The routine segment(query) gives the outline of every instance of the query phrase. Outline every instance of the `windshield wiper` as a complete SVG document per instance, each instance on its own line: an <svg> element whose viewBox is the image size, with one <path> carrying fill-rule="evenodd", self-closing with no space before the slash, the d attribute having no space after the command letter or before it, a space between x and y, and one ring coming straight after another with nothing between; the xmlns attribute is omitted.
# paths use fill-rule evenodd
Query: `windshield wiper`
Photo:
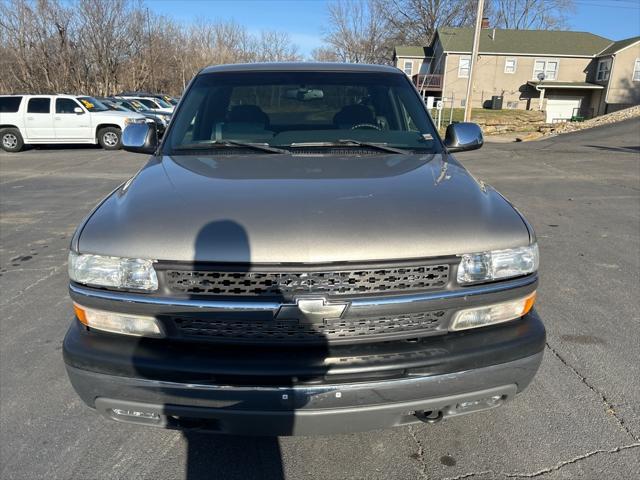
<svg viewBox="0 0 640 480"><path fill-rule="evenodd" d="M269 146L267 143L253 143L243 142L235 140L222 139L220 140L213 140L204 142L194 143L182 145L172 148L173 152L180 151L207 150L213 147L227 147L231 146L236 147L242 147L264 152L266 153L289 154L291 153L286 150Z"/></svg>
<svg viewBox="0 0 640 480"><path fill-rule="evenodd" d="M349 145L364 147L386 152L400 154L411 154L409 150L395 148L389 146L385 143L372 143L349 139L341 139L331 142L316 142L292 143L289 147L331 147Z"/></svg>

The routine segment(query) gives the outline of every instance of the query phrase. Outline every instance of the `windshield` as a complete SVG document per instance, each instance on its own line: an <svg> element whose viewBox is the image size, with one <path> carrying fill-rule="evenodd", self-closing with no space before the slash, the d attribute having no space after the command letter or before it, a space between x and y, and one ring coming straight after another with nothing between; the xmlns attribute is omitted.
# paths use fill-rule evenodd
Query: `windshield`
<svg viewBox="0 0 640 480"><path fill-rule="evenodd" d="M172 106L171 104L161 98L157 97L154 97L154 101L159 104L162 108L171 108Z"/></svg>
<svg viewBox="0 0 640 480"><path fill-rule="evenodd" d="M134 101L136 101L140 103L149 109L156 109L160 108L159 104L152 100L148 99L137 99Z"/></svg>
<svg viewBox="0 0 640 480"><path fill-rule="evenodd" d="M150 110L144 105L136 100L117 100L118 103L124 107L137 112L147 112Z"/></svg>
<svg viewBox="0 0 640 480"><path fill-rule="evenodd" d="M78 101L80 101L85 108L90 112L100 112L109 111L108 107L96 99L92 97L85 96L83 97L77 97Z"/></svg>
<svg viewBox="0 0 640 480"><path fill-rule="evenodd" d="M106 106L110 109L116 111L132 111L122 106L109 100L100 100L101 103Z"/></svg>
<svg viewBox="0 0 640 480"><path fill-rule="evenodd" d="M405 149L434 152L440 150L435 131L421 100L409 81L403 75L390 73L307 72L234 72L205 74L197 78L183 101L166 143L170 151L216 144L220 145L227 141L262 144L273 147L293 148L306 146L323 147L339 144L359 145L376 144Z"/></svg>
<svg viewBox="0 0 640 480"><path fill-rule="evenodd" d="M178 103L176 102L175 102L173 98L168 96L169 95L162 95L161 100L162 100L170 107L171 107Z"/></svg>

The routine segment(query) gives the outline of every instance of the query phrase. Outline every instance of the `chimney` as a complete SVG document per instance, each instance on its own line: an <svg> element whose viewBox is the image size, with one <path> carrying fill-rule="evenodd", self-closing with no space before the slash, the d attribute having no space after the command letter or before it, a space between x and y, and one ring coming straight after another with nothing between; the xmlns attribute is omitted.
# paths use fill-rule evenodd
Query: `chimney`
<svg viewBox="0 0 640 480"><path fill-rule="evenodd" d="M481 28L483 29L487 29L490 27L489 18L490 17L483 17L482 19Z"/></svg>

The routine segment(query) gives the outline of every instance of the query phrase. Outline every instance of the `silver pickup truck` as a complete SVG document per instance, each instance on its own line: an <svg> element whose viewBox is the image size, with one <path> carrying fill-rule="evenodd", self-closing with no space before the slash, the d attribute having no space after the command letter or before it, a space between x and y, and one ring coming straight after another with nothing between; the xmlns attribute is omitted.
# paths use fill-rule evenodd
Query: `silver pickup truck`
<svg viewBox="0 0 640 480"><path fill-rule="evenodd" d="M546 332L534 308L538 278L538 250L534 231L524 217L497 191L473 178L451 153L483 146L480 127L469 122L450 125L442 141L417 91L403 72L387 66L296 63L215 66L203 70L191 81L160 144L153 124L130 124L123 133L124 149L151 155L143 169L108 196L84 219L73 237L69 255L70 292L76 313L64 342L64 358L71 383L85 403L112 420L164 427L250 435L328 434L437 421L500 406L528 386L541 363Z"/></svg>

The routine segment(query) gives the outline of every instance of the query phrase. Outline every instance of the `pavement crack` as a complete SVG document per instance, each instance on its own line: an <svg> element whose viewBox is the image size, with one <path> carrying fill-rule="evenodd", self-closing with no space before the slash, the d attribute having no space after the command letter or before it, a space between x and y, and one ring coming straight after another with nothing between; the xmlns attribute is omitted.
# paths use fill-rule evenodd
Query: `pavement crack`
<svg viewBox="0 0 640 480"><path fill-rule="evenodd" d="M427 471L427 466L425 462L424 455L424 448L420 440L413 429L413 426L409 425L408 430L413 440L416 444L417 448L417 452L412 456L420 465L419 472L422 478L428 478Z"/></svg>
<svg viewBox="0 0 640 480"><path fill-rule="evenodd" d="M517 473L500 472L493 470L487 470L462 474L454 477L448 477L444 480L460 480L479 476L490 475L494 477L513 478L533 478L540 477L549 473L557 471L568 465L574 464L596 455L607 454L605 455L615 454L625 450L632 449L640 447L640 442L621 446L607 450L601 449L595 450L579 455L568 460L562 461L553 466L549 467L530 473Z"/></svg>
<svg viewBox="0 0 640 480"><path fill-rule="evenodd" d="M626 433L636 442L640 441L637 435L634 434L626 424L622 418L615 409L615 405L608 399L606 395L589 382L586 377L579 372L557 351L546 341L546 347L551 351L553 355L576 375L585 386L598 396L600 397L601 401L605 407L605 411L613 416L623 431Z"/></svg>
<svg viewBox="0 0 640 480"><path fill-rule="evenodd" d="M49 273L37 280L28 285L27 287L21 290L11 297L5 300L0 306L7 306L30 290L46 280L60 272L60 270L67 264L65 264L54 267L48 267Z"/></svg>

